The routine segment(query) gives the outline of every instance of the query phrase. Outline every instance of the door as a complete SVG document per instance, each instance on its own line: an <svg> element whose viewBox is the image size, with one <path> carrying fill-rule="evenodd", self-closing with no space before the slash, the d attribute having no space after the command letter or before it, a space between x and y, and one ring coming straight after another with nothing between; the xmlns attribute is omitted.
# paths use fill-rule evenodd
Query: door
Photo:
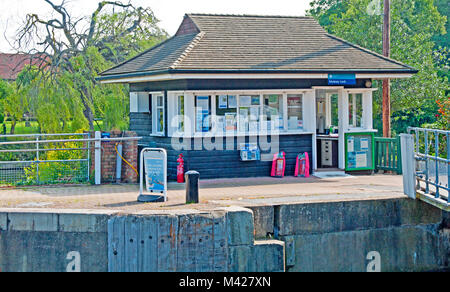
<svg viewBox="0 0 450 292"><path fill-rule="evenodd" d="M339 92L335 89L316 89L316 131L317 163L318 169L326 168L328 169L332 168L336 170L339 166L339 135L338 131L339 127L339 109L338 102Z"/></svg>

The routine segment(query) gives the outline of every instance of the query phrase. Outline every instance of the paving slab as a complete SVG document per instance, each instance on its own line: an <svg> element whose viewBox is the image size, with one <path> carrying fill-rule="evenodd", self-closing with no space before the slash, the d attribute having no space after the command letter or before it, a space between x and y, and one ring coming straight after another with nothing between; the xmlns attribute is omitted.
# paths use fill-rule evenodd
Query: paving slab
<svg viewBox="0 0 450 292"><path fill-rule="evenodd" d="M235 206L257 206L302 203L308 203L395 198L404 198L402 187L402 176L392 175L374 175L370 176L354 176L350 178L330 178L322 179L314 177L306 178L287 177L282 179L266 177L262 178L251 178L204 180L200 181L200 204L185 205L185 188L184 184L169 183L168 202L162 203L137 203L139 186L124 184L95 186L89 185L78 185L27 187L0 189L0 212L13 212L17 208L30 211L40 210L45 213L51 210L83 210L87 209L94 213L98 210L105 212L144 213L148 210L152 211L187 209L209 211L222 207Z"/></svg>

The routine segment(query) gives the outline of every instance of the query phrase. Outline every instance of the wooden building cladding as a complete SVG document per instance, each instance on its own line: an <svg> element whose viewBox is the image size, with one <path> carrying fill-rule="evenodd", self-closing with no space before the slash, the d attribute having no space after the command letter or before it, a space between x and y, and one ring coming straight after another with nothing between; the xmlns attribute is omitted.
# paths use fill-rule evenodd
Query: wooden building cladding
<svg viewBox="0 0 450 292"><path fill-rule="evenodd" d="M178 150L173 149L172 138L166 137L151 137L149 143L144 147L154 147L166 149L168 154L168 180L176 180L177 160L179 154L183 154L185 162L185 171L194 170L200 172L201 179L226 178L249 177L261 177L270 176L273 154L268 151L263 151L262 156L267 159L259 161L240 161L240 152L235 146L233 150L207 150L213 146L198 141L202 138L185 138L185 143L189 143L192 149L194 149L194 144L202 145L201 150ZM275 148L279 148L286 153L286 176L293 176L294 172L297 154L305 152L312 153L312 135L304 134L306 135L281 135L277 137L272 137L264 138L263 144L270 142ZM242 142L256 142L260 145L260 137L234 137L232 143L236 145ZM226 149L226 140L224 139L223 149ZM310 167L312 167L312 156L310 162Z"/></svg>

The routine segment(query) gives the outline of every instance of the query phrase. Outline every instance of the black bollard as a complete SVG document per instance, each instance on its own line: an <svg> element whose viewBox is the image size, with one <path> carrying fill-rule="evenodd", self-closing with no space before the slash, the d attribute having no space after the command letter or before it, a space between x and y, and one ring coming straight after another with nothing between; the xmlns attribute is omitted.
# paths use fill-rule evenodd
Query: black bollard
<svg viewBox="0 0 450 292"><path fill-rule="evenodd" d="M200 176L199 172L195 171L189 171L185 173L186 187L186 204L195 204L199 203L199 180Z"/></svg>

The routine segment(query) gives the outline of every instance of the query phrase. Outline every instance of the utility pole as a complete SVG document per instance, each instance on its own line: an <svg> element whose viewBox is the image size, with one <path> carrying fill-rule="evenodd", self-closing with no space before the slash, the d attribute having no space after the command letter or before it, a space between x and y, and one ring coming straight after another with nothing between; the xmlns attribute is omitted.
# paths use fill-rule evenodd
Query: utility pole
<svg viewBox="0 0 450 292"><path fill-rule="evenodd" d="M382 89L383 87L383 109L382 107L383 113L382 115L383 119L383 136L387 138L391 138L391 119L390 96L390 79L384 79ZM386 57L390 57L390 0L384 0L384 14L383 37L383 55Z"/></svg>

